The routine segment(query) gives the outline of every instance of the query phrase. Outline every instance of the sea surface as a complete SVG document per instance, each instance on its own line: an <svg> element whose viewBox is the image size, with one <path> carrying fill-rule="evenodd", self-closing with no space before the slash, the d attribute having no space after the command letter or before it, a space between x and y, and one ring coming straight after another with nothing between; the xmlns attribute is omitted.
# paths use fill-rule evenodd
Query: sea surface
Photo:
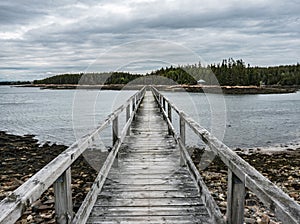
<svg viewBox="0 0 300 224"><path fill-rule="evenodd" d="M300 93L268 95L264 94L254 95L229 95L174 92L163 93L182 110L231 147L258 147L299 142L300 138ZM15 134L34 134L41 143L48 142L70 145L80 137L94 128L136 91L109 91L87 90L41 90L37 88L0 86L0 130ZM188 145L201 145L199 138L188 128L187 141ZM101 137L105 145L110 143L111 130L107 129ZM174 112L173 117L174 122L178 125L178 117ZM120 121L120 128L124 123L123 117Z"/></svg>

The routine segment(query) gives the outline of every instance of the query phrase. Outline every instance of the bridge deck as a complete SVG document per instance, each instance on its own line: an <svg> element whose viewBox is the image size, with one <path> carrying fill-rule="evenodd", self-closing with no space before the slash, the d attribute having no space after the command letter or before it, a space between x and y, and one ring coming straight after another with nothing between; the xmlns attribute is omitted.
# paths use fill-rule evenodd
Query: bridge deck
<svg viewBox="0 0 300 224"><path fill-rule="evenodd" d="M88 220L88 223L210 223L209 216L207 210L202 202L196 186L187 169L179 165L180 162L179 149L172 136L168 136L168 129L151 92L146 92L146 94L134 121L133 120L130 136L126 137L125 141L120 150L118 160L118 167L112 168L106 181L102 191L99 195Z"/></svg>

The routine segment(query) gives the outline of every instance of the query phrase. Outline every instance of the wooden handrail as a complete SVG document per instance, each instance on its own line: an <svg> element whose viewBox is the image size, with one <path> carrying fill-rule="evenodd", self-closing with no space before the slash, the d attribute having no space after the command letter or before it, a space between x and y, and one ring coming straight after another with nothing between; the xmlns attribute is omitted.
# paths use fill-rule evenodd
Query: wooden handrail
<svg viewBox="0 0 300 224"><path fill-rule="evenodd" d="M193 162L185 146L186 135L185 134L185 120L180 117L179 123L180 129L180 133L176 132L171 120L170 120L168 116L169 112L167 113L163 108L162 99L165 99L168 105L168 108L172 108L170 100L169 101L155 89L151 89L159 106L162 111L163 115L167 122L170 133L171 132L178 144L180 149L180 165L182 166L186 165L190 172L192 177L196 183L199 192L204 203L207 208L211 218L211 221L216 224L225 224L222 214L216 203L205 184L201 176ZM176 112L180 113L180 112L174 104Z"/></svg>
<svg viewBox="0 0 300 224"><path fill-rule="evenodd" d="M0 224L15 223L26 209L34 202L56 181L60 182L66 179L68 180L71 178L67 175L70 175L69 169L73 163L93 142L96 136L118 117L121 112L127 108L131 104L135 106L135 110L132 110L131 117L134 117L136 110L136 105L139 105L145 93L145 87L132 96L122 105L113 112L94 130L91 133L84 136L73 144L49 163L43 168L8 196L0 202ZM65 201L63 208L59 207L63 211L56 211L56 213L61 214L62 217L56 217L58 222L63 223L71 223L73 215L70 211L70 201ZM125 126L122 131L121 138L117 139L117 136L114 136L115 143L112 150L116 156L117 152L118 146L124 138L130 126L132 119L128 119ZM68 195L71 189L62 189L66 187L65 183L57 186L57 191L62 191L62 194ZM69 196L67 200L72 200ZM107 167L111 167L108 164Z"/></svg>
<svg viewBox="0 0 300 224"><path fill-rule="evenodd" d="M228 178L228 184L227 217L227 223L236 224L243 224L245 187L251 190L264 204L268 208L275 214L278 219L284 223L295 224L300 223L300 205L269 180L260 173L253 167L239 156L222 142L215 137L208 131L202 127L183 111L179 109L166 97L161 94L158 90L151 86L151 89L164 114L165 118L168 118L169 111L163 110L164 106L161 102L164 101L178 114L181 122L183 122L191 128L195 134L199 136L202 140L224 163L228 168L229 173ZM185 144L180 138L177 132L176 134L171 120L168 119L168 126L173 131L181 146L180 148L185 152ZM181 124L180 129L185 126Z"/></svg>
<svg viewBox="0 0 300 224"><path fill-rule="evenodd" d="M106 160L100 170L91 188L91 189L84 200L75 217L72 221L72 224L79 224L86 223L86 222L91 211L94 205L97 198L95 195L98 195L101 190L103 186L110 169L113 164L116 157L119 149L126 136L128 135L128 131L130 127L130 125L133 120L137 110L141 102L141 100L144 95L141 95L141 96L140 100L136 101L134 110L128 118L129 113L126 113L126 119L127 121L121 133L121 136L118 135L114 137L116 138L115 143ZM125 111L128 112L128 110Z"/></svg>

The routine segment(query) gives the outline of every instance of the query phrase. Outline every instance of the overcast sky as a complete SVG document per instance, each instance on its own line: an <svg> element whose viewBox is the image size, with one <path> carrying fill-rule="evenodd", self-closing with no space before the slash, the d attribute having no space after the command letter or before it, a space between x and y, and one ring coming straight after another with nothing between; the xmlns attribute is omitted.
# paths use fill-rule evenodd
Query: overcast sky
<svg viewBox="0 0 300 224"><path fill-rule="evenodd" d="M118 71L123 70L137 73L149 71L173 64L197 63L200 59L203 63L217 63L226 58L243 59L247 64L263 66L285 64L294 64L300 61L300 0L294 0L224 0L220 1L212 0L200 1L192 0L171 0L167 1L157 0L105 0L101 1L91 0L80 1L64 0L50 0L46 1L36 0L0 0L0 81L7 80L32 80L59 73L87 71Z"/></svg>

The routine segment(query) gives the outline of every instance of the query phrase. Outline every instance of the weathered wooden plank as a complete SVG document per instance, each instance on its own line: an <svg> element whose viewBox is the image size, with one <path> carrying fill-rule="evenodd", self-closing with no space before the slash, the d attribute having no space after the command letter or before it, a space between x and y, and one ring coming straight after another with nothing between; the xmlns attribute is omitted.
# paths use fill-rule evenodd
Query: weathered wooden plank
<svg viewBox="0 0 300 224"><path fill-rule="evenodd" d="M227 206L228 204L227 210L227 214L226 214L228 222L234 224L243 224L244 222L244 212L245 192L245 183L244 183L230 170L228 170L228 185Z"/></svg>
<svg viewBox="0 0 300 224"><path fill-rule="evenodd" d="M115 217L112 221L111 217L105 218L105 216L101 217L91 217L88 223L94 223L94 224L98 223L104 224L102 223L109 224L120 224L118 223L127 224L134 224L155 223L184 224L212 224L211 222L205 215L203 216L188 215L188 216L179 215L177 216L143 216L129 217L123 216Z"/></svg>
<svg viewBox="0 0 300 224"><path fill-rule="evenodd" d="M112 145L114 145L116 143L119 137L119 127L118 123L119 125L118 119L118 115L114 120L113 118L112 125L112 137L113 135L112 142L113 140Z"/></svg>
<svg viewBox="0 0 300 224"><path fill-rule="evenodd" d="M71 177L71 168L69 168L55 181L53 185L54 189L55 201L55 208L56 222L62 224L71 223L71 221L73 217L73 209L72 198Z"/></svg>
<svg viewBox="0 0 300 224"><path fill-rule="evenodd" d="M156 174L173 175L178 175L180 174L185 175L189 175L189 173L184 169L170 169L173 171L166 171L162 169L155 169L157 170L152 169L151 172L147 169L141 169L135 168L127 170L126 167L125 167L121 169L112 169L110 173L110 175L119 174L123 175L146 174Z"/></svg>
<svg viewBox="0 0 300 224"><path fill-rule="evenodd" d="M178 191L178 190L182 191L186 190L187 191L194 191L195 195L197 192L194 185L190 183L186 184L177 186L176 187L169 184L147 184L149 185L144 184L136 185L138 184L132 185L121 185L117 184L113 185L105 185L107 186L103 188L103 191L107 191L110 190L116 192L122 191L126 192L135 191Z"/></svg>
<svg viewBox="0 0 300 224"><path fill-rule="evenodd" d="M99 207L95 206L90 216L95 217L104 216L109 217L130 216L160 216L193 215L197 216L198 215L203 215L207 214L206 208L203 206L197 206L199 205L194 206L190 205L191 206L163 206L151 207L147 206L143 207L135 207L131 206L121 207Z"/></svg>
<svg viewBox="0 0 300 224"><path fill-rule="evenodd" d="M150 179L144 178L146 179L135 179L137 180L131 179L125 179L126 178L116 181L120 184L151 184L149 183L156 184L164 184L162 183L174 184L174 185L182 183L182 181L185 181L189 183L189 182L193 183L193 180L187 179L187 178L183 180L179 180L163 179L156 179L154 178Z"/></svg>
<svg viewBox="0 0 300 224"><path fill-rule="evenodd" d="M127 105L126 110L126 121L127 123L130 118L130 105ZM128 135L130 135L130 127L129 127L126 133Z"/></svg>
<svg viewBox="0 0 300 224"><path fill-rule="evenodd" d="M152 148L150 153L149 148L148 150L142 149L137 148L139 147L133 147L129 149L126 149L126 152L123 148L122 151L119 153L127 155L129 154L133 156L146 155L154 155L152 156L159 155L166 155L175 154L173 153L178 151L173 146L171 147L160 147Z"/></svg>
<svg viewBox="0 0 300 224"><path fill-rule="evenodd" d="M167 165L173 166L175 162L176 163L179 162L177 158L175 161L169 160L164 161L166 162L157 161L159 162L153 161L144 161L136 162L136 167L143 166L158 166L162 165L165 166L169 166ZM133 163L130 161L120 161L119 164L125 166L130 165Z"/></svg>
<svg viewBox="0 0 300 224"><path fill-rule="evenodd" d="M138 170L136 169L147 171L146 173L153 172L158 172L158 170L163 170L165 172L174 172L178 169L176 167L172 167L164 165L162 165L154 167L149 166L146 164L142 166L138 166L130 165L129 167L129 165L125 167L122 167L122 171L127 172L131 172L133 170Z"/></svg>
<svg viewBox="0 0 300 224"><path fill-rule="evenodd" d="M200 199L198 200L201 200L198 194L197 195L198 191L194 189L193 190L189 190L185 189L180 191L177 188L177 191L166 191L162 190L152 191L139 190L135 191L121 191L123 192L117 191L112 192L110 191L105 191L100 193L100 196L106 197L110 197L127 198L125 199L132 198L172 198L177 197L175 198L184 197L195 197Z"/></svg>
<svg viewBox="0 0 300 224"><path fill-rule="evenodd" d="M171 223L181 222L196 223L202 220L204 224L209 218L207 210L203 205L199 192L187 169L179 167L179 149L175 142L175 140L168 135L168 126L163 119L151 94L146 93L143 103L139 109L135 119L131 126L131 135L125 138L122 148L119 153L119 167L111 170L109 176L104 185L103 190L98 197L88 222L122 222L154 223L169 219Z"/></svg>
<svg viewBox="0 0 300 224"><path fill-rule="evenodd" d="M169 157L173 157L174 153L175 152L168 152L160 153L162 152L157 152L157 150L153 150L153 153L139 152L130 151L128 152L123 152L125 151L120 152L120 157L123 159L137 159L141 158L146 159L153 159L153 157L157 159L164 159Z"/></svg>
<svg viewBox="0 0 300 224"><path fill-rule="evenodd" d="M132 155L121 154L121 157L124 163L137 162L135 163L151 162L161 163L162 166L163 164L163 163L168 161L173 162L179 161L179 158L175 158L175 156L179 157L179 153L156 153L154 152L152 159L151 156L143 153L138 153L132 152ZM156 151L158 150L154 150L152 151ZM141 158L140 160L138 159ZM128 153L130 153L129 151Z"/></svg>
<svg viewBox="0 0 300 224"><path fill-rule="evenodd" d="M108 198L99 200L98 199L94 206L104 206L104 207L108 206L112 207L113 206L131 206L135 207L140 206L146 207L145 206L151 207L160 206L166 206L170 205L179 206L189 206L193 205L204 206L204 205L197 197L193 197L191 198L187 197L183 198L181 197L179 198L161 198L158 200L155 198L151 199L147 198L132 198L128 199L112 198Z"/></svg>
<svg viewBox="0 0 300 224"><path fill-rule="evenodd" d="M130 187L134 187L143 186L148 186L150 187L160 185L169 186L173 186L169 182L162 182L158 183L152 182L148 182L150 183L137 183L131 184ZM185 182L187 183L179 182L178 180L178 182L173 185L178 188L176 189L185 189L187 185L188 187L189 188L193 188L189 186L194 186L194 182L193 181ZM125 190L127 186L129 186L128 184L121 183L115 182L117 181L109 182L107 181L106 183L108 186L112 184L118 184L118 186L120 186L121 189L123 187Z"/></svg>
<svg viewBox="0 0 300 224"><path fill-rule="evenodd" d="M112 179L121 179L125 177L127 179L132 179L136 180L143 179L149 180L156 179L166 180L179 179L183 180L190 179L190 175L186 174L182 174L162 173L154 173L150 172L152 173L141 173L143 174L137 173L138 174L132 173L133 174L124 175L124 173L120 173L110 174L109 178Z"/></svg>

